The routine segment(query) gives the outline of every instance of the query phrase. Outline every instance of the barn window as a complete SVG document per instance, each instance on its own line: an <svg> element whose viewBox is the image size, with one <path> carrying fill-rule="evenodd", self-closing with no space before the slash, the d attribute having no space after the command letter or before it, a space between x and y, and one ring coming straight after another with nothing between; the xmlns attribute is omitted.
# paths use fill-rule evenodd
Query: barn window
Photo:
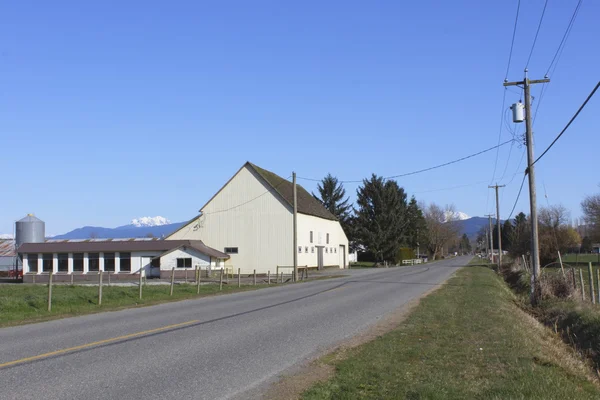
<svg viewBox="0 0 600 400"><path fill-rule="evenodd" d="M109 271L114 272L115 270L115 253L104 253L104 271Z"/></svg>
<svg viewBox="0 0 600 400"><path fill-rule="evenodd" d="M43 272L48 272L53 271L53 254L49 253L45 253L42 257L42 264Z"/></svg>
<svg viewBox="0 0 600 400"><path fill-rule="evenodd" d="M325 247L325 253L328 253L328 249L329 248Z"/></svg>
<svg viewBox="0 0 600 400"><path fill-rule="evenodd" d="M28 254L27 258L28 258L29 267L29 271L32 272L38 272L38 255L36 254Z"/></svg>
<svg viewBox="0 0 600 400"><path fill-rule="evenodd" d="M313 231L310 231L310 243L313 243Z"/></svg>
<svg viewBox="0 0 600 400"><path fill-rule="evenodd" d="M191 268L192 266L192 258L177 258L177 268Z"/></svg>
<svg viewBox="0 0 600 400"><path fill-rule="evenodd" d="M68 254L66 253L60 253L57 255L58 261L58 271L61 272L68 272Z"/></svg>
<svg viewBox="0 0 600 400"><path fill-rule="evenodd" d="M311 253L314 253L314 247L311 247Z"/></svg>
<svg viewBox="0 0 600 400"><path fill-rule="evenodd" d="M89 271L99 271L99 253L88 253L89 265Z"/></svg>
<svg viewBox="0 0 600 400"><path fill-rule="evenodd" d="M224 250L225 253L230 254L238 254L238 247L225 247Z"/></svg>
<svg viewBox="0 0 600 400"><path fill-rule="evenodd" d="M131 271L131 253L127 252L121 252L119 256L120 258L120 271Z"/></svg>
<svg viewBox="0 0 600 400"><path fill-rule="evenodd" d="M334 248L334 253L337 253L337 248Z"/></svg>
<svg viewBox="0 0 600 400"><path fill-rule="evenodd" d="M329 244L329 233L327 233L326 236L326 244Z"/></svg>
<svg viewBox="0 0 600 400"><path fill-rule="evenodd" d="M302 246L298 246L298 253L302 253Z"/></svg>
<svg viewBox="0 0 600 400"><path fill-rule="evenodd" d="M73 271L83 272L83 253L73 253Z"/></svg>
<svg viewBox="0 0 600 400"><path fill-rule="evenodd" d="M305 246L305 253L308 253L309 251L309 250L308 246Z"/></svg>

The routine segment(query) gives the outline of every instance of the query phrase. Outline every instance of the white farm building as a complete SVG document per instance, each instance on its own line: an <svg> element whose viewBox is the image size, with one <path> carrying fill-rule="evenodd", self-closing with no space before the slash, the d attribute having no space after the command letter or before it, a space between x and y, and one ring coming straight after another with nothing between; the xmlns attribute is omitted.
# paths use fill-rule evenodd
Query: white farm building
<svg viewBox="0 0 600 400"><path fill-rule="evenodd" d="M334 267L345 268L348 262L348 239L336 217L332 214L317 200L301 186L297 184L297 248L293 243L293 183L269 171L247 162L233 176L200 210L200 214L165 239L170 240L201 240L205 245L227 254L230 258L225 261L225 266L235 271L239 268L242 274L255 272L260 273L275 272L277 267L293 267L293 252L298 252L298 265L313 268Z"/></svg>

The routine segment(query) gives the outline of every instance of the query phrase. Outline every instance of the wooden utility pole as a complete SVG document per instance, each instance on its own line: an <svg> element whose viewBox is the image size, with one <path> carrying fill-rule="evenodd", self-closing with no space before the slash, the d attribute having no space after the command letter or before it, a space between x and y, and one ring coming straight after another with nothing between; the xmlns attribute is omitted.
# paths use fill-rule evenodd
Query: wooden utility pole
<svg viewBox="0 0 600 400"><path fill-rule="evenodd" d="M297 237L297 196L296 177L296 173L294 172L292 173L293 181L293 253L294 281L297 281L298 273L298 260Z"/></svg>
<svg viewBox="0 0 600 400"><path fill-rule="evenodd" d="M489 242L489 252L488 256L489 256L491 262L493 262L493 238L492 219L493 214L487 214L489 225L488 231L489 235L488 234Z"/></svg>
<svg viewBox="0 0 600 400"><path fill-rule="evenodd" d="M531 110L530 85L535 84L547 83L551 81L546 77L540 80L530 80L527 76L528 69L525 69L525 76L523 81L511 82L504 82L504 86L513 86L522 85L524 89L525 101L526 140L528 166L526 172L528 174L530 198L530 213L532 228L532 238L531 251L532 261L533 283L531 286L531 303L535 304L537 300L536 297L536 290L540 273L539 241L538 230L537 205L534 164L533 146L532 115Z"/></svg>
<svg viewBox="0 0 600 400"><path fill-rule="evenodd" d="M488 188L493 188L495 189L496 199L496 218L497 228L498 250L499 254L498 261L498 269L500 269L502 260L502 256L501 233L501 225L500 221L499 202L499 193L498 189L502 187L505 187L505 185L499 185L497 184L493 186L488 186Z"/></svg>

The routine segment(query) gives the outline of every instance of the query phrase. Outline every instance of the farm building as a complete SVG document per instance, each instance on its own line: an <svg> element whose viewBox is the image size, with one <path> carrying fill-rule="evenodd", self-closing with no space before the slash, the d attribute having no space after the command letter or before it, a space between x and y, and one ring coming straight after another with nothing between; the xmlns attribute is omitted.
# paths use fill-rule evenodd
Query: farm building
<svg viewBox="0 0 600 400"><path fill-rule="evenodd" d="M24 243L17 249L23 264L24 282L43 281L38 275L46 276L52 270L56 281L71 280L70 275L74 275L74 280L96 280L99 271L112 272L115 279L128 280L137 279L134 275L141 271L144 276L167 278L175 267L177 277L182 277L186 270L190 271L198 267L204 270L216 270L223 267L228 255L206 246L200 240L121 239L90 239L88 240L50 240L40 243Z"/></svg>
<svg viewBox="0 0 600 400"><path fill-rule="evenodd" d="M242 273L250 273L255 270L259 273L274 272L278 266L291 267L293 263L293 252L298 252L298 265L319 268L333 266L345 269L348 262L348 240L337 218L301 186L297 184L297 248L293 244L293 183L247 161L234 175L200 210L200 214L192 219L178 230L167 237L168 240L202 240L206 245L228 254L230 258L225 262L226 266L235 270L240 269Z"/></svg>

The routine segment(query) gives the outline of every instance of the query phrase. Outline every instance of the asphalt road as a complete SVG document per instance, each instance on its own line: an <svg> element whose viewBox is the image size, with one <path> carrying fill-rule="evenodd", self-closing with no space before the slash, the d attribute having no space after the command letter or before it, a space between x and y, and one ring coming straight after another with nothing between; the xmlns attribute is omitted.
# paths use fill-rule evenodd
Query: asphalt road
<svg viewBox="0 0 600 400"><path fill-rule="evenodd" d="M253 397L283 372L303 363L344 340L361 332L389 313L446 280L455 270L469 261L468 256L420 266L372 270L351 270L348 277L270 288L257 291L185 301L0 329L0 399L212 399Z"/></svg>

